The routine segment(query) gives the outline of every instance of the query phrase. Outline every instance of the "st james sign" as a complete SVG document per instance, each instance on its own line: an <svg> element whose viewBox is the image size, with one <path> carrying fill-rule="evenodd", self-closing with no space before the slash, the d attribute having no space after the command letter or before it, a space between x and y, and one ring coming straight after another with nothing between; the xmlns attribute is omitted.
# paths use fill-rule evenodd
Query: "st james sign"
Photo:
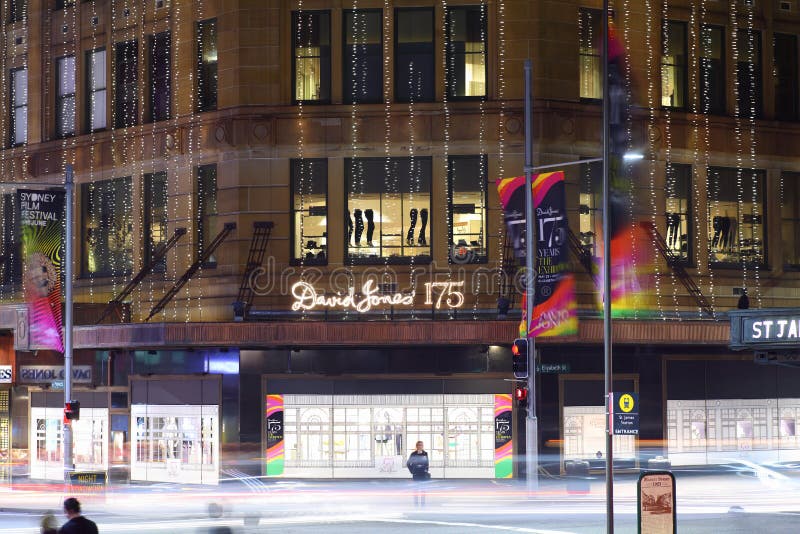
<svg viewBox="0 0 800 534"><path fill-rule="evenodd" d="M736 350L761 350L765 349L786 350L800 350L800 309L771 309L737 310L728 312L730 319L730 348Z"/></svg>

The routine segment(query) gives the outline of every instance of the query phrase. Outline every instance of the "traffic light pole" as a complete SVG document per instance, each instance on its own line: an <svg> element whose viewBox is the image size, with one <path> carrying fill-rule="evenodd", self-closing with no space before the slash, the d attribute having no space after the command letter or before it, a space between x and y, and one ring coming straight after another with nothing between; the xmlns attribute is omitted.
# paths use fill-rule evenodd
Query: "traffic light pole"
<svg viewBox="0 0 800 534"><path fill-rule="evenodd" d="M73 199L74 193L73 170L72 165L67 164L65 174L66 209L65 256L65 304L64 345L64 404L71 402L72 376L72 354L73 342L72 338L73 322L73 296L72 291L73 269ZM73 470L72 421L65 420L63 426L63 441L65 481L69 481L69 475Z"/></svg>
<svg viewBox="0 0 800 534"><path fill-rule="evenodd" d="M532 187L532 144L533 140L532 123L532 62L528 58L524 64L524 79L525 101L524 111L525 129L525 160L524 164L525 184L526 236L526 324L528 375L528 406L526 420L526 472L527 487L529 491L538 489L538 430L537 407L535 350L535 338L528 335L533 315L535 292L535 232Z"/></svg>

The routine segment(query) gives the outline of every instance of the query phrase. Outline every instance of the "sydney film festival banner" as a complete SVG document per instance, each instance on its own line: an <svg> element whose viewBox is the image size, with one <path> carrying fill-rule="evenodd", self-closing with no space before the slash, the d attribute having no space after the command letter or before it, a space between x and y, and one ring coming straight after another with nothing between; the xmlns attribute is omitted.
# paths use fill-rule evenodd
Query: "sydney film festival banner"
<svg viewBox="0 0 800 534"><path fill-rule="evenodd" d="M536 273L533 317L529 328L524 320L520 333L529 337L546 337L577 334L577 317L575 296L574 277L569 271L568 223L565 205L565 183L563 171L532 175L532 187L535 233L537 238L536 247ZM497 185L507 224L508 236L515 248L515 257L525 258L525 198L523 194L525 181L524 176L498 180Z"/></svg>
<svg viewBox="0 0 800 534"><path fill-rule="evenodd" d="M64 351L62 324L60 274L62 263L62 239L65 198L65 192L46 190L17 190L17 201L20 208L20 223L22 236L23 283L26 298L29 308L31 349Z"/></svg>
<svg viewBox="0 0 800 534"><path fill-rule="evenodd" d="M266 441L266 476L279 476L284 474L284 406L283 395L277 394L272 394L266 396L266 419L265 423Z"/></svg>

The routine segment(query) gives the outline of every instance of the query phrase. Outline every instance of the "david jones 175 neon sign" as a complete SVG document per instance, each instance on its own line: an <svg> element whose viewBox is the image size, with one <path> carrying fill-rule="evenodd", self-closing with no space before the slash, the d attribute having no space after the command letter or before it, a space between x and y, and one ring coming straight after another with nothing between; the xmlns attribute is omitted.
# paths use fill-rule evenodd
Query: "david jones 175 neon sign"
<svg viewBox="0 0 800 534"><path fill-rule="evenodd" d="M379 294L379 290L375 285L373 280L367 280L364 284L360 293L356 295L354 287L349 288L349 292L345 294L327 295L318 293L310 283L299 281L290 288L295 301L292 305L292 311L309 310L317 308L352 309L360 313L367 313L374 307L385 305L392 305L410 306L414 304L415 293L407 293L397 292L389 294ZM424 283L426 296L425 304L434 306L437 310L444 306L451 308L460 308L465 302L464 294L460 290L464 285L464 280L455 282L428 282Z"/></svg>

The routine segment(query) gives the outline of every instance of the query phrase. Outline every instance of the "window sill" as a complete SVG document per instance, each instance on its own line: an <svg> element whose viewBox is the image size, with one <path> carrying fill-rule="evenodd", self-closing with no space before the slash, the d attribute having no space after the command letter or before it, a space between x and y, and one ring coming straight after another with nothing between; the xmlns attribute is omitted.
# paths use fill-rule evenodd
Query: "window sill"
<svg viewBox="0 0 800 534"><path fill-rule="evenodd" d="M429 255L420 255L418 256L401 256L381 257L377 256L373 257L366 257L348 256L346 263L350 263L356 265L382 265L386 264L393 265L410 265L412 262L416 264L430 264L433 258Z"/></svg>
<svg viewBox="0 0 800 534"><path fill-rule="evenodd" d="M301 259L295 258L290 260L290 266L324 266L328 265L328 259L315 258L305 259Z"/></svg>

